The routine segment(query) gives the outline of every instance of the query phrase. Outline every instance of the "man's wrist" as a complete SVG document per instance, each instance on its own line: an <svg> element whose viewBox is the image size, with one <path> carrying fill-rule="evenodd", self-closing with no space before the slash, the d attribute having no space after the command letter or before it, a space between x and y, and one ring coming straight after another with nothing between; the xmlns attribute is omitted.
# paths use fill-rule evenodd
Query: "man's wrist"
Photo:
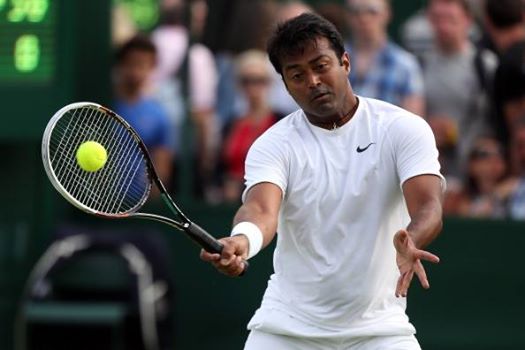
<svg viewBox="0 0 525 350"><path fill-rule="evenodd" d="M258 227L258 226L251 222L245 221L239 223L235 225L231 232L231 236L234 236L242 234L246 236L248 240L249 244L248 255L247 259L249 259L256 255L262 248L263 240L263 236L262 232Z"/></svg>

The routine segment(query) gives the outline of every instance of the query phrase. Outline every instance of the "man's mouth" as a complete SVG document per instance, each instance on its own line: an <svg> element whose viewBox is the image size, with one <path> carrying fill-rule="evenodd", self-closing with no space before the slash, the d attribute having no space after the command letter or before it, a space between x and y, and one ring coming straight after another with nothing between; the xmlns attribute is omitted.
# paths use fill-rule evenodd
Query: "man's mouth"
<svg viewBox="0 0 525 350"><path fill-rule="evenodd" d="M314 101L322 98L329 95L329 93L327 92L323 92L321 93L315 94L311 100Z"/></svg>

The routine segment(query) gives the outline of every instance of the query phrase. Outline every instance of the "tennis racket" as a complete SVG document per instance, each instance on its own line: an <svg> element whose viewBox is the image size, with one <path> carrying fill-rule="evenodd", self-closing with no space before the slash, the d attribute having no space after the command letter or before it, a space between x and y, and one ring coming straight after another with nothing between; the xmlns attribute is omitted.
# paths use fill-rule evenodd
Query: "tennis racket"
<svg viewBox="0 0 525 350"><path fill-rule="evenodd" d="M173 201L157 174L145 145L135 130L121 117L112 111L98 104L87 102L80 102L67 105L54 114L46 127L42 142L42 157L45 170L49 179L57 191L74 206L87 213L106 218L122 218L131 217L152 220L167 224L185 233L195 242L207 251L213 253L221 253L223 245L203 229L189 219ZM77 162L76 155L79 146L88 141L95 141L104 147L107 153L107 159L104 166L96 171L84 171ZM150 213L139 212L149 196L153 184L157 185L164 202L177 218L173 219ZM245 270L249 265L245 261Z"/></svg>

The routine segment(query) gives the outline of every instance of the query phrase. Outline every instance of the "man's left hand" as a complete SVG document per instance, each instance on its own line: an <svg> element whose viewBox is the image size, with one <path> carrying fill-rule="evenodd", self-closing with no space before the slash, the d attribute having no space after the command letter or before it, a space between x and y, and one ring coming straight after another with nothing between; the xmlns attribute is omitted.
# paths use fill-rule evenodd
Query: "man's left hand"
<svg viewBox="0 0 525 350"><path fill-rule="evenodd" d="M400 274L396 288L396 297L406 297L410 284L415 273L424 289L428 289L430 286L423 266L420 260L425 260L434 263L439 263L439 257L429 252L417 248L407 230L402 229L397 232L394 237L394 245L397 252L396 259Z"/></svg>

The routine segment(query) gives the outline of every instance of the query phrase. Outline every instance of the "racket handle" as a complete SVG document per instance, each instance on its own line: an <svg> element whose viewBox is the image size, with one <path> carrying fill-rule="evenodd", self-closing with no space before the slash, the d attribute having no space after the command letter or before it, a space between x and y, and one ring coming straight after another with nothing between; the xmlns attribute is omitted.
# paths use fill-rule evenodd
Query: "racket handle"
<svg viewBox="0 0 525 350"><path fill-rule="evenodd" d="M223 247L221 243L202 228L196 224L192 222L190 222L189 226L185 228L185 232L189 234L189 236L205 250L211 253L221 254ZM249 267L249 263L245 259L244 264L244 268L239 276L244 275L247 271Z"/></svg>
<svg viewBox="0 0 525 350"><path fill-rule="evenodd" d="M206 231L196 224L192 222L190 222L188 227L185 228L185 232L189 234L189 236L205 250L211 253L216 253L220 254L222 252L223 246L217 239L212 236Z"/></svg>

